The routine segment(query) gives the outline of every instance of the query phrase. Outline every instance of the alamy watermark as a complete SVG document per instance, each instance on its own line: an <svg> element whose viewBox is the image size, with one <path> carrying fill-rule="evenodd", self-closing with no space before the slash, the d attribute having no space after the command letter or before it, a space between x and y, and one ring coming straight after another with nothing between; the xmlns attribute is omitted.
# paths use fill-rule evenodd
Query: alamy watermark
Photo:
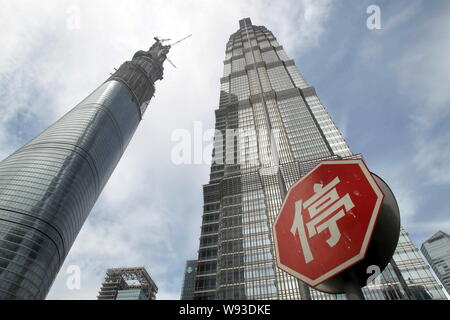
<svg viewBox="0 0 450 320"><path fill-rule="evenodd" d="M379 6L375 5L369 5L366 10L366 13L370 15L367 19L366 21L366 25L369 30L377 30L381 29L381 11Z"/></svg>
<svg viewBox="0 0 450 320"><path fill-rule="evenodd" d="M175 165L186 164L214 164L218 165L227 164L236 164L252 166L253 165L260 165L264 167L279 166L278 150L280 145L280 136L281 130L273 129L244 129L240 128L219 130L210 128L205 130L202 125L202 121L194 121L192 131L185 129L177 129L172 132L171 137L171 141L175 143L172 148L171 153L171 160Z"/></svg>
<svg viewBox="0 0 450 320"><path fill-rule="evenodd" d="M81 288L81 268L77 265L69 265L66 271L67 276L66 283L66 287L70 290L80 290Z"/></svg>
<svg viewBox="0 0 450 320"><path fill-rule="evenodd" d="M77 30L81 28L81 10L79 6L73 5L69 7L68 7L66 11L67 15L66 23L66 27L70 30Z"/></svg>

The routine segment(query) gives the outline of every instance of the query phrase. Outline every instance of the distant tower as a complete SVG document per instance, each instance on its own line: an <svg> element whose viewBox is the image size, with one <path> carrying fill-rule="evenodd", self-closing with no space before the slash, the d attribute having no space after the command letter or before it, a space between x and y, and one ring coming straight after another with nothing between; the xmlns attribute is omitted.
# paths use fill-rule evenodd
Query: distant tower
<svg viewBox="0 0 450 320"><path fill-rule="evenodd" d="M423 254L429 263L439 279L442 283L446 290L449 295L450 293L450 236L446 233L442 231L438 231L428 239L422 243L420 250Z"/></svg>
<svg viewBox="0 0 450 320"><path fill-rule="evenodd" d="M195 282L197 267L197 260L187 260L185 269L184 276L183 284L181 294L181 300L193 300L194 293L195 287Z"/></svg>
<svg viewBox="0 0 450 320"><path fill-rule="evenodd" d="M99 292L97 299L100 300L155 300L158 288L144 267L138 267L134 268L113 268L107 270L105 279Z"/></svg>
<svg viewBox="0 0 450 320"><path fill-rule="evenodd" d="M34 139L1 162L0 163L0 299L44 299L85 220L125 150L139 123L155 91L154 83L163 78L163 63L171 46L162 46L160 39L155 38L156 42L146 51L137 51L131 61L124 62L115 73L74 108Z"/></svg>

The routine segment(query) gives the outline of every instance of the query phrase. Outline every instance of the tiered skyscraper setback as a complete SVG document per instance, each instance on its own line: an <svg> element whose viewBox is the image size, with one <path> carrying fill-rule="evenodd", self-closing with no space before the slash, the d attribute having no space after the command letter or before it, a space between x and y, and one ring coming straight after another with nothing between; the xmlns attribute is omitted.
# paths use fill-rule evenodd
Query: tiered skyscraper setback
<svg viewBox="0 0 450 320"><path fill-rule="evenodd" d="M352 153L318 97L314 88L307 84L294 63L288 56L271 31L262 26L256 26L247 18L241 20L239 30L232 34L226 46L223 77L219 80L221 88L219 107L215 112L216 120L216 132L209 183L203 186L204 204L196 276L194 299L344 299L343 295L326 294L307 287L275 266L274 249L271 228L282 204L286 190L318 164L321 160L362 157ZM409 239L407 233L402 230L398 248L393 261L376 283L363 289L367 299L408 299L420 298L445 299L444 294Z"/></svg>

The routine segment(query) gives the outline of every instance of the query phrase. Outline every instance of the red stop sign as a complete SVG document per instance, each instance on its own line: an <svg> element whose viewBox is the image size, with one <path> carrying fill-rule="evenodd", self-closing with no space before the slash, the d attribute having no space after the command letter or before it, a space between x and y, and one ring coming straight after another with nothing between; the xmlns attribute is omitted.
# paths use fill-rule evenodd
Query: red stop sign
<svg viewBox="0 0 450 320"><path fill-rule="evenodd" d="M311 286L316 286L358 262L364 258L377 218L384 195L362 160L337 160L323 161L309 173L292 186L286 197L273 227L277 265L281 269Z"/></svg>

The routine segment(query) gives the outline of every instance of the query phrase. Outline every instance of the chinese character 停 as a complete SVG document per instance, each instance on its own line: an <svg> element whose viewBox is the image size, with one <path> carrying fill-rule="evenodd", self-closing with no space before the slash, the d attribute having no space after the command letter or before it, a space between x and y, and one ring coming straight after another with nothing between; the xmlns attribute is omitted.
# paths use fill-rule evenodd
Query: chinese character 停
<svg viewBox="0 0 450 320"><path fill-rule="evenodd" d="M337 223L338 220L345 216L345 210L348 211L352 209L354 205L348 193L340 198L335 187L341 180L337 177L325 186L321 184L314 184L314 194L307 201L299 200L295 202L295 213L293 223L290 231L294 236L298 232L306 264L314 260L314 258L309 245L307 235L310 238L326 229L330 231L330 238L326 240L330 247L334 247L338 242L341 236ZM307 233L306 231L302 213L303 209L307 210L311 219L306 224Z"/></svg>

